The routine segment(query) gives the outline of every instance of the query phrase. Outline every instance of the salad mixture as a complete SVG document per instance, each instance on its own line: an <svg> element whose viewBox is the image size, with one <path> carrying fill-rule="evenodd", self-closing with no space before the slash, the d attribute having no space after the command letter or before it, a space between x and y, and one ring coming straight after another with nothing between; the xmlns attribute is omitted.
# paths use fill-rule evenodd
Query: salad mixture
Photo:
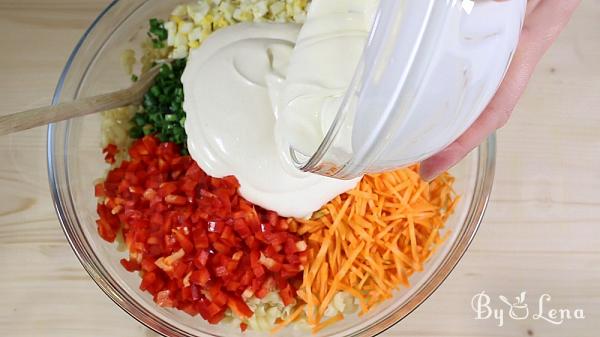
<svg viewBox="0 0 600 337"><path fill-rule="evenodd" d="M452 189L454 179L448 172L428 183L418 176L418 165L385 173L364 176L351 190L336 197L307 218L282 217L275 212L253 204L239 194L240 185L236 176L210 177L189 154L185 127L184 92L181 79L191 50L202 47L202 43L216 30L243 22L282 22L303 23L310 3L305 0L202 0L176 7L167 21L150 19L148 37L139 60L132 50L124 52L123 61L135 82L134 67L139 61L143 73L158 63L162 67L156 81L139 106L130 106L102 113L103 155L111 169L96 185L98 233L105 241L125 244L129 257L119 261L127 271L140 273L140 290L150 293L158 306L181 310L192 316L198 315L212 324L227 323L239 325L241 330L278 331L288 325L310 329L315 333L351 314L364 314L392 296L396 289L409 286L409 277L415 272L422 271L425 263L445 239L444 225L459 200Z"/></svg>

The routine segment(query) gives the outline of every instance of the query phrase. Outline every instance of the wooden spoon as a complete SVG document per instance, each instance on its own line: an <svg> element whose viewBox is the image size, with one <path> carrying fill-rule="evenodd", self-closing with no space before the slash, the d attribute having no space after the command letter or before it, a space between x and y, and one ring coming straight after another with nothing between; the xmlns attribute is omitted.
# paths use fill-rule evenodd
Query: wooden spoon
<svg viewBox="0 0 600 337"><path fill-rule="evenodd" d="M108 110L137 103L141 101L146 93L154 83L155 76L159 73L161 65L157 65L144 74L129 88L110 93L100 95L91 97L82 98L74 101L20 112L5 116L0 116L0 136L44 125L90 114Z"/></svg>

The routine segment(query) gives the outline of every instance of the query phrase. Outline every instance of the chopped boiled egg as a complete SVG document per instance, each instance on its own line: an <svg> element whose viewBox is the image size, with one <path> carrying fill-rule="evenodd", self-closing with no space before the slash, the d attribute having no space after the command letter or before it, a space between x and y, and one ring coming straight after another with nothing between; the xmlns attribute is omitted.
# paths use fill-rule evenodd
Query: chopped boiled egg
<svg viewBox="0 0 600 337"><path fill-rule="evenodd" d="M199 47L202 43L212 32L230 25L242 22L296 22L301 23L305 21L309 0L199 0L190 4L177 6L172 12L169 20L163 24L168 33L167 42L170 51L169 57L175 59L187 58L190 50Z"/></svg>

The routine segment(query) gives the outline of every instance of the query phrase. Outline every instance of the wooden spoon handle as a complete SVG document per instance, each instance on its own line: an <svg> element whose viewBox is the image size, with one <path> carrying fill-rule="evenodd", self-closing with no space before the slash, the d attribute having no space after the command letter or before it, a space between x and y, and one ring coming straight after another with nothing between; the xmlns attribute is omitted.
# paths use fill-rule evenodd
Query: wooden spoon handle
<svg viewBox="0 0 600 337"><path fill-rule="evenodd" d="M75 101L25 111L5 116L0 116L0 136L68 119L108 110L115 108L133 104L140 102L145 94L153 84L155 76L160 72L161 65L157 65L144 74L139 80L129 88L109 93L91 97L79 99Z"/></svg>
<svg viewBox="0 0 600 337"><path fill-rule="evenodd" d="M63 103L56 105L44 107L16 113L9 115L0 117L0 136L68 119L82 116L123 106L138 102L142 98L130 89L121 90L121 91L80 99L76 101Z"/></svg>

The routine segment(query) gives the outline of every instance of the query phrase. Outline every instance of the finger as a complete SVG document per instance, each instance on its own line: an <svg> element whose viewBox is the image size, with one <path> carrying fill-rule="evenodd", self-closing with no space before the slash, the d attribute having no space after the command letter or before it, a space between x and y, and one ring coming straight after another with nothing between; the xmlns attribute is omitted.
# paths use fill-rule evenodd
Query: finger
<svg viewBox="0 0 600 337"><path fill-rule="evenodd" d="M420 174L423 179L429 181L456 164L461 160L472 150L480 144L492 133L497 129L497 125L504 123L504 120L508 118L508 114L499 113L488 108L481 115L466 132L444 150L422 162L420 168Z"/></svg>
<svg viewBox="0 0 600 337"><path fill-rule="evenodd" d="M579 4L581 0L538 0L533 9L526 18L521 37L521 41L526 40L525 43L532 43L531 47L536 47L538 52L542 54L548 49L568 22L573 12Z"/></svg>
<svg viewBox="0 0 600 337"><path fill-rule="evenodd" d="M544 0L537 4L536 9L529 16L524 27L518 47L505 79L494 97L480 116L468 130L453 143L441 152L424 161L421 165L420 172L423 179L430 180L457 163L473 149L484 141L486 137L506 123L524 90L538 62L566 24L572 13L578 4L580 0Z"/></svg>

